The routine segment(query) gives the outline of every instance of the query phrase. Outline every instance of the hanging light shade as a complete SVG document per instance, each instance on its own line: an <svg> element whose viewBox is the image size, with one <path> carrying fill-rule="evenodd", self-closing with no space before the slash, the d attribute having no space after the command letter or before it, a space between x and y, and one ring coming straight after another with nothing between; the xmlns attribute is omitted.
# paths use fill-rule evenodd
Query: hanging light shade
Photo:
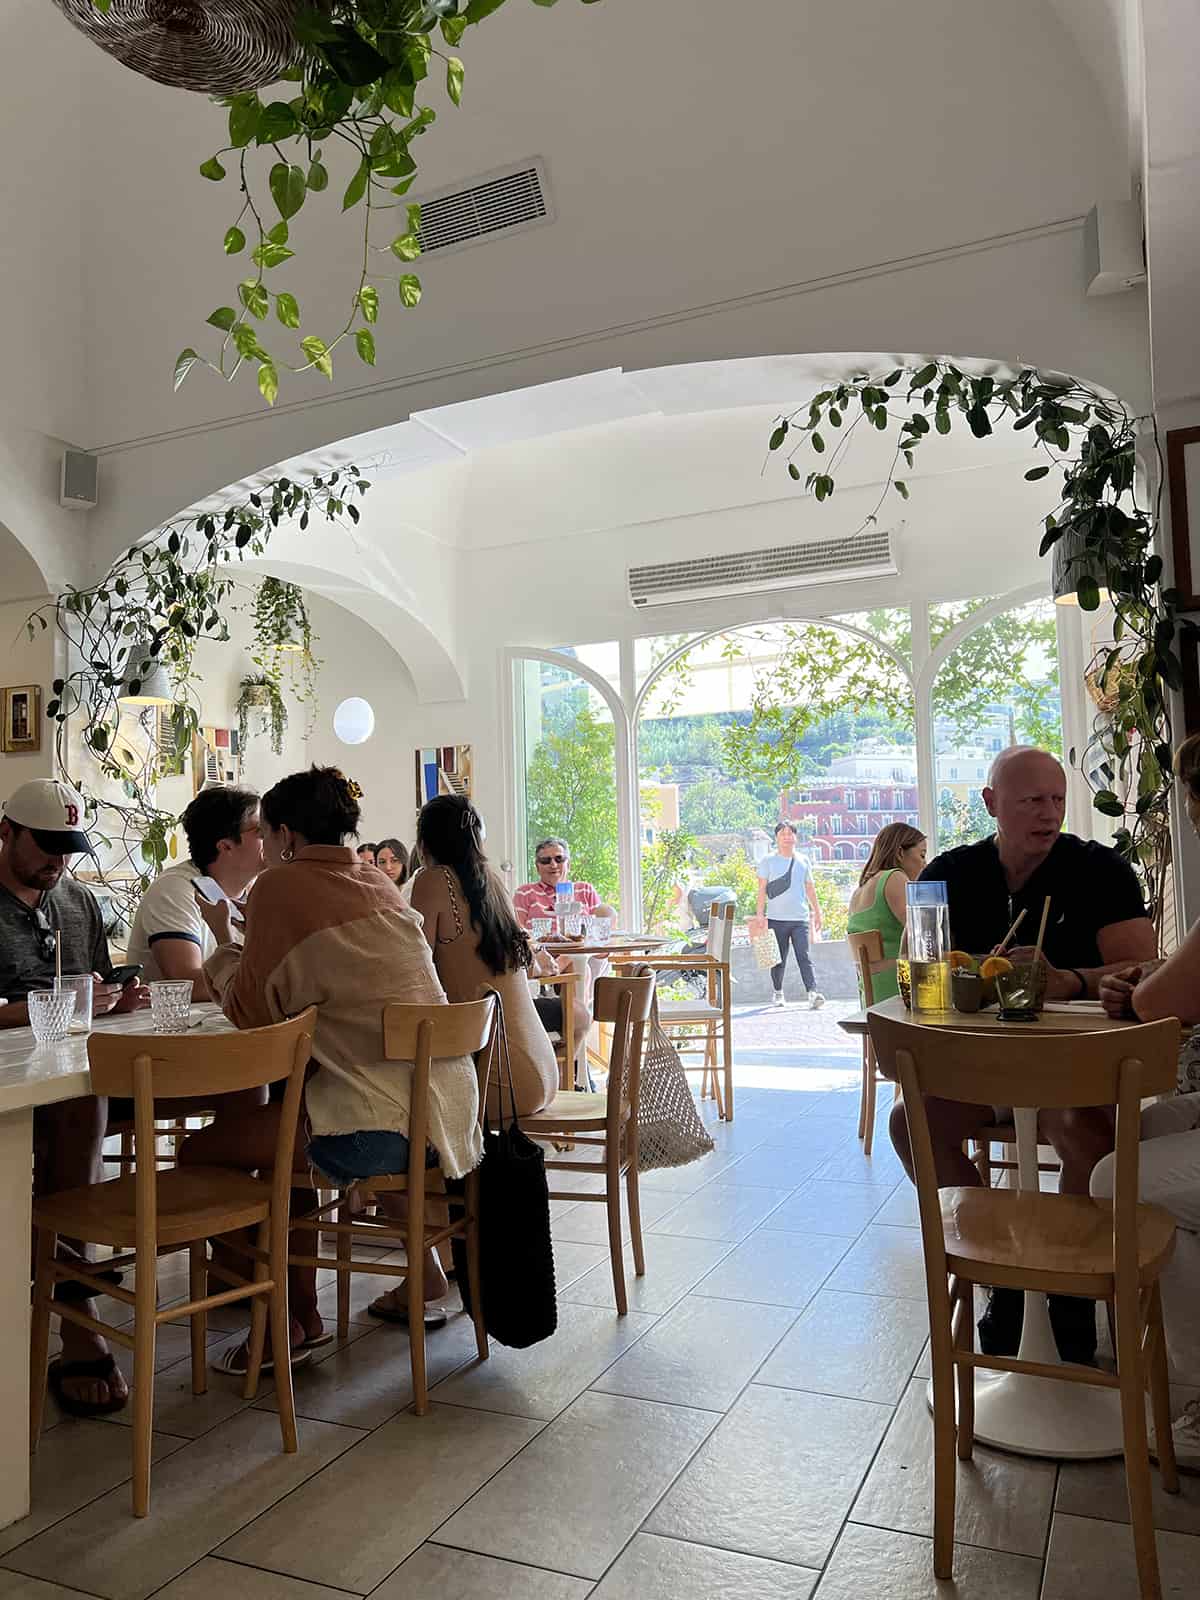
<svg viewBox="0 0 1200 1600"><path fill-rule="evenodd" d="M1108 600L1107 575L1104 564L1094 549L1089 549L1084 535L1070 530L1052 546L1052 594L1057 605L1079 605L1079 590L1081 583L1095 586L1100 604Z"/></svg>
<svg viewBox="0 0 1200 1600"><path fill-rule="evenodd" d="M149 670L143 675L136 670L147 660L143 647L135 647L130 656L131 667L118 696L119 703L123 706L169 705L175 702L175 697L167 670L159 660L152 660Z"/></svg>

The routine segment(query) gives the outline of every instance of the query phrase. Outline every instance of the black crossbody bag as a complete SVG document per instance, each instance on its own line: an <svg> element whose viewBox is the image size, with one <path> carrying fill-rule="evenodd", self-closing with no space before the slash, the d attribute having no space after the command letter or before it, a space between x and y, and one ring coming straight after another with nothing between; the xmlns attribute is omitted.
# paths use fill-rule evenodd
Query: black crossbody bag
<svg viewBox="0 0 1200 1600"><path fill-rule="evenodd" d="M774 899L785 893L791 886L795 862L794 857L789 863L788 870L782 877L769 881L766 886L766 898Z"/></svg>

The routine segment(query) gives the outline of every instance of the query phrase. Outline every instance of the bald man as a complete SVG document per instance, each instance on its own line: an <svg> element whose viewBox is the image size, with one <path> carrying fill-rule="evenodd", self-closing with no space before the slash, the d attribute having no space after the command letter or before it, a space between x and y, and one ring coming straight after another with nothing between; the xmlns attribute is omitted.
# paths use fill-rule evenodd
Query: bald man
<svg viewBox="0 0 1200 1600"><path fill-rule="evenodd" d="M1154 958L1157 944L1135 873L1112 848L1063 832L1067 782L1061 764L1046 751L1014 746L997 757L982 795L997 832L986 839L939 854L925 869L921 879L947 883L953 947L978 955L994 948L1023 909L1022 933L1036 936L1046 896L1051 901L1043 947L1047 967L1047 998L1062 1000L1097 998L1102 975ZM1040 1135L1053 1145L1062 1162L1060 1191L1086 1196L1092 1170L1114 1145L1114 1114L1103 1107L1041 1113ZM982 1182L977 1171L962 1145L998 1120L996 1107L960 1104L930 1098L926 1103L941 1186L972 1186ZM1092 1361L1095 1350L1094 1308L1089 1301L1051 1297L1051 1317L1063 1359ZM990 1354L1017 1354L1023 1299L1017 1291L995 1291L979 1326L981 1349ZM893 1144L912 1177L908 1129L902 1103L897 1102L889 1122ZM1032 958L1031 945L1009 951L1015 960Z"/></svg>

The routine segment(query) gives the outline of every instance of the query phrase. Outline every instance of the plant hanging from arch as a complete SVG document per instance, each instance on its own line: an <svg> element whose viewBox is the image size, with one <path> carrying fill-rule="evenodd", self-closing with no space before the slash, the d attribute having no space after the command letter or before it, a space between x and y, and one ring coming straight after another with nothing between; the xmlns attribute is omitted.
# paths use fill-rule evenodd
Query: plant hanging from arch
<svg viewBox="0 0 1200 1600"><path fill-rule="evenodd" d="M500 10L504 0L280 0L268 17L223 17L226 30L240 29L246 65L240 72L236 49L221 50L216 29L199 29L194 45L208 73L190 73L187 50L178 40L198 31L184 12L182 21L135 0L56 0L71 22L128 65L160 81L194 88L232 82L251 86L217 97L227 115L227 141L199 167L202 177L216 183L234 175L238 194L222 235L225 255L248 260L230 303L217 306L206 318L218 337L211 355L188 345L175 360L176 390L198 363L232 382L245 367L256 370L259 390L269 405L277 399L281 372L317 372L332 380L334 352L348 341L368 367L376 363L376 326L389 299L412 309L421 299L422 284L410 265L421 255L420 207L403 199L417 177L414 143L437 119L434 107L420 104L436 66L451 104L461 104L465 68L456 51L467 29ZM324 151L341 145L352 158L351 177L334 192L342 213L357 212L352 273L340 321L332 330L310 331L285 267L296 256L295 219L310 198L332 188ZM277 341L291 332L299 335L293 355ZM260 90L281 80L278 98L264 99ZM532 0L547 9L558 0Z"/></svg>
<svg viewBox="0 0 1200 1600"><path fill-rule="evenodd" d="M1014 431L1030 429L1046 461L1024 472L1030 482L1061 470L1059 501L1046 517L1040 551L1045 556L1061 544L1057 561L1085 611L1098 610L1104 589L1113 608L1113 641L1091 664L1089 672L1108 694L1096 722L1099 786L1094 785L1093 804L1100 813L1122 822L1113 843L1141 874L1152 916L1161 921L1170 864L1171 731L1167 695L1182 685L1181 665L1175 649L1177 592L1161 587L1163 561L1154 549L1156 514L1139 503L1135 471L1139 420L1119 401L1068 377L1025 368L1008 375L969 375L948 359L932 358L879 375L861 374L820 391L807 405L776 419L767 449L786 454L788 474L820 503L834 496L837 473L856 430L895 432L894 451L878 501L856 531L875 524L890 493L909 499L907 478L925 441L965 423L974 437L984 439L1003 421ZM813 462L806 471L796 457Z"/></svg>

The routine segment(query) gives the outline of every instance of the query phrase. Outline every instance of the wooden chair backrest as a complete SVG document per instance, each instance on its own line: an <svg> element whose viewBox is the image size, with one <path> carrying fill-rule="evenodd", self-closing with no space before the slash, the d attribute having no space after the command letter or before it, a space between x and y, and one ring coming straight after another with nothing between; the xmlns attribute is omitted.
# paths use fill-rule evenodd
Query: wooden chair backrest
<svg viewBox="0 0 1200 1600"><path fill-rule="evenodd" d="M706 951L710 958L728 965L731 956L732 938L736 906L732 903L711 906L709 917Z"/></svg>
<svg viewBox="0 0 1200 1600"><path fill-rule="evenodd" d="M383 1009L384 1059L412 1063L408 1137L410 1148L410 1188L415 1174L423 1174L428 1130L429 1089L431 1065L435 1059L466 1055L476 1056L481 1118L482 1102L492 1058L496 1019L496 996L491 993L481 1000L461 1003L423 1004L388 1002Z"/></svg>
<svg viewBox="0 0 1200 1600"><path fill-rule="evenodd" d="M848 933L847 938L848 948L858 964L864 1005L874 1005L873 972L883 966L885 960L881 933L877 928L858 933Z"/></svg>
<svg viewBox="0 0 1200 1600"><path fill-rule="evenodd" d="M651 1014L656 979L652 968L638 966L627 976L607 976L596 979L594 990L595 1019L612 1026L606 1111L611 1131L619 1127L623 1105L628 1105L636 1117L640 1094L640 1075L646 1028Z"/></svg>
<svg viewBox="0 0 1200 1600"><path fill-rule="evenodd" d="M899 1076L907 1115L918 1198L931 1320L950 1325L944 1233L934 1154L924 1099L926 1095L958 1102L1056 1108L1113 1105L1117 1106L1113 1228L1113 1271L1117 1295L1136 1297L1139 1283L1137 1222L1141 1098L1175 1087L1180 1027L1176 1019L1094 1033L1003 1036L977 1031L965 1032L886 1018L872 1013L868 1021L875 1051L886 1076Z"/></svg>

